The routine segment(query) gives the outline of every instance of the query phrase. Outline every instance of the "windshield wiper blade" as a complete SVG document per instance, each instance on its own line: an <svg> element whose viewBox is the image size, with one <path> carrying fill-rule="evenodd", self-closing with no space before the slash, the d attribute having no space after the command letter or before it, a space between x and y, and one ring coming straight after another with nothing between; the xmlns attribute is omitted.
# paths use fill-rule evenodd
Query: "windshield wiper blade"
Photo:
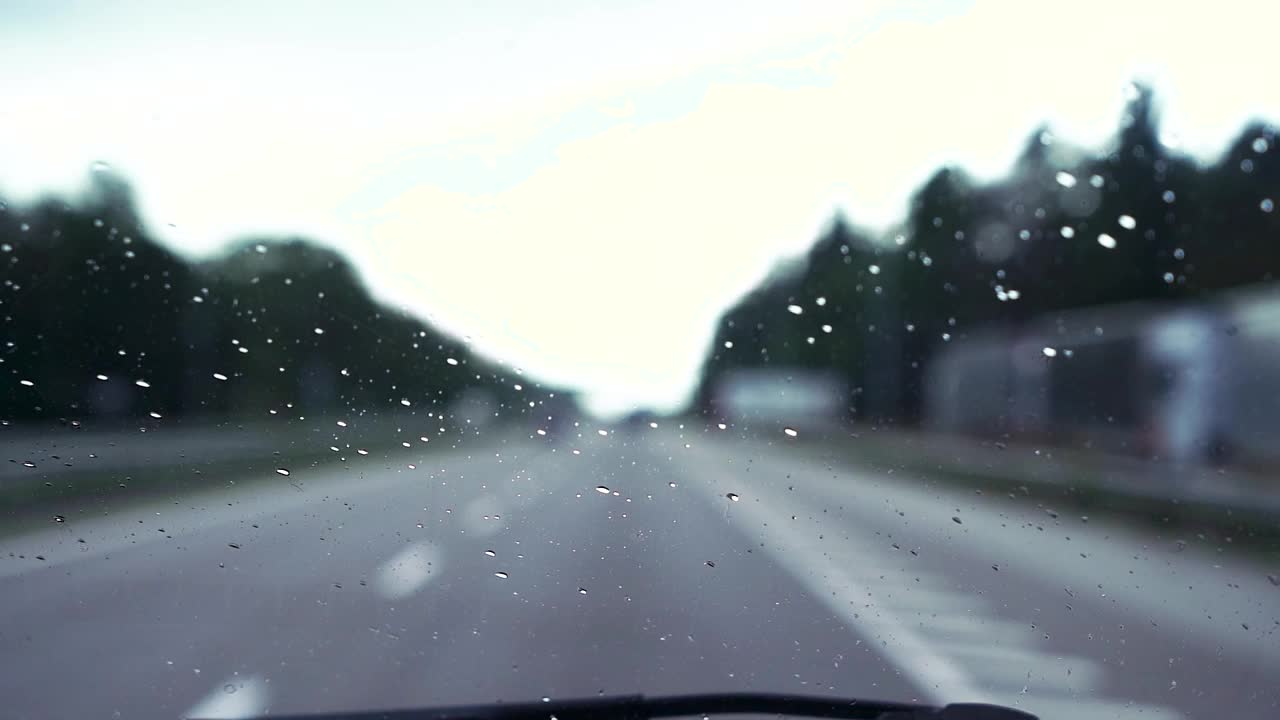
<svg viewBox="0 0 1280 720"><path fill-rule="evenodd" d="M635 695L520 703L501 703L428 708L270 716L272 720L553 720L580 720L610 718L625 720L732 714L757 714L864 720L1035 720L1035 716L1016 709L986 704L951 704L941 707L916 704L784 694L752 693L722 693L655 697Z"/></svg>

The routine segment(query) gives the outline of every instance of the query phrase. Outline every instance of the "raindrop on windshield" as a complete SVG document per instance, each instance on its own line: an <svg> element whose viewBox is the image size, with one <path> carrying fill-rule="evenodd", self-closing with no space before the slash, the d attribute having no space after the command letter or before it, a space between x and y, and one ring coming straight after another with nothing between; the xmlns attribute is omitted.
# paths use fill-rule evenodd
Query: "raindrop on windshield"
<svg viewBox="0 0 1280 720"><path fill-rule="evenodd" d="M595 488L597 492L603 494L608 495L611 491L609 488L603 485L600 485Z"/></svg>
<svg viewBox="0 0 1280 720"><path fill-rule="evenodd" d="M502 571L498 571L494 573L495 577L502 579L506 579L509 577L508 573Z"/></svg>
<svg viewBox="0 0 1280 720"><path fill-rule="evenodd" d="M1262 137L1257 137L1252 144L1252 149L1258 154L1264 153L1269 149L1269 144L1266 138Z"/></svg>
<svg viewBox="0 0 1280 720"><path fill-rule="evenodd" d="M1075 186L1077 181L1074 175L1065 171L1059 171L1055 177L1057 183L1066 188L1071 188Z"/></svg>
<svg viewBox="0 0 1280 720"><path fill-rule="evenodd" d="M795 315L801 315L803 312L803 308L798 305L792 304L787 306L787 310L791 313Z"/></svg>
<svg viewBox="0 0 1280 720"><path fill-rule="evenodd" d="M1115 238L1105 232L1098 235L1097 240L1098 244L1104 248L1109 249L1114 249L1117 245Z"/></svg>
<svg viewBox="0 0 1280 720"><path fill-rule="evenodd" d="M1120 215L1118 219L1118 224L1123 228L1131 230L1136 227L1136 220L1131 216L1126 214L1124 215Z"/></svg>
<svg viewBox="0 0 1280 720"><path fill-rule="evenodd" d="M782 430L785 434L791 437L796 437L798 434L794 428L786 427Z"/></svg>
<svg viewBox="0 0 1280 720"><path fill-rule="evenodd" d="M277 468L276 470L277 474L284 476L290 476L290 471L285 468Z"/></svg>
<svg viewBox="0 0 1280 720"><path fill-rule="evenodd" d="M496 551L495 551L491 549L489 550L485 550L484 553L487 556L492 557L496 557Z"/></svg>
<svg viewBox="0 0 1280 720"><path fill-rule="evenodd" d="M150 383L145 380L136 380L135 385L142 388L149 388L151 387Z"/></svg>
<svg viewBox="0 0 1280 720"><path fill-rule="evenodd" d="M1264 198L1260 203L1260 209L1264 212L1268 213L1272 212L1274 208L1274 204L1273 200L1269 198Z"/></svg>
<svg viewBox="0 0 1280 720"><path fill-rule="evenodd" d="M586 595L587 594L587 590L583 587L579 587L578 589L578 593L582 595Z"/></svg>
<svg viewBox="0 0 1280 720"><path fill-rule="evenodd" d="M1051 358L1057 356L1057 351L1055 348L1046 346L1042 348L1042 352L1045 357Z"/></svg>
<svg viewBox="0 0 1280 720"><path fill-rule="evenodd" d="M228 378L228 376L224 374L214 372L213 377L217 380L222 381L226 381Z"/></svg>
<svg viewBox="0 0 1280 720"><path fill-rule="evenodd" d="M1070 239L1074 237L1075 233L1074 227L1067 226L1063 226L1060 230L1060 234L1065 238Z"/></svg>
<svg viewBox="0 0 1280 720"><path fill-rule="evenodd" d="M729 500L733 502L737 502L740 500L740 496L735 493L731 492L726 494L726 496Z"/></svg>

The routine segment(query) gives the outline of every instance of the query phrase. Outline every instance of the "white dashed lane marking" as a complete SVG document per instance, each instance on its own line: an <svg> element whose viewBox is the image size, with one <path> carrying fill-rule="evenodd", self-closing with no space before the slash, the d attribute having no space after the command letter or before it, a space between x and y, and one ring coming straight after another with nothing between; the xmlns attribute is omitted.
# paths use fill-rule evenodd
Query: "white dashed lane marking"
<svg viewBox="0 0 1280 720"><path fill-rule="evenodd" d="M408 596L419 590L440 573L442 566L442 553L436 546L425 540L408 545L379 567L374 579L374 588L388 600L397 600Z"/></svg>
<svg viewBox="0 0 1280 720"><path fill-rule="evenodd" d="M212 691L182 716L190 720L248 718L262 715L267 708L269 695L266 681L258 676L243 676L235 675L214 687Z"/></svg>

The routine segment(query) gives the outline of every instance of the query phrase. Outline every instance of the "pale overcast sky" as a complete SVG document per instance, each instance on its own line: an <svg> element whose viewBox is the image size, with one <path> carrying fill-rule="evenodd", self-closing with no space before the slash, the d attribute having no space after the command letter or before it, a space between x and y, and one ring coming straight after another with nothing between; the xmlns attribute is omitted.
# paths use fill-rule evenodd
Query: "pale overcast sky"
<svg viewBox="0 0 1280 720"><path fill-rule="evenodd" d="M670 409L687 397L719 312L782 257L804 250L835 206L869 228L883 227L903 216L907 194L940 163L957 162L981 177L1003 173L1035 125L1048 121L1060 137L1094 146L1113 132L1131 78L1155 84L1169 139L1200 155L1217 149L1250 116L1280 119L1280 93L1272 79L1279 8L1273 3L1073 2L406 2L322 3L36 2L0 4L0 190L13 200L82 187L91 162L106 162L135 184L144 215L157 235L178 250L198 257L245 233L304 233L347 252L375 294L471 339L477 349L545 378L584 389L591 408L609 413L638 403Z"/></svg>

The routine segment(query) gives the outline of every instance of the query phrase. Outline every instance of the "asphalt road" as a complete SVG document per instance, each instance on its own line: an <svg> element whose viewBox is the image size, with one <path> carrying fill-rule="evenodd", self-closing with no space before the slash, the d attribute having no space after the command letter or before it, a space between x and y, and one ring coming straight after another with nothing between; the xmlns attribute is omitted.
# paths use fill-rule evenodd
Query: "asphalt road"
<svg viewBox="0 0 1280 720"><path fill-rule="evenodd" d="M581 439L554 445L541 438L498 437L468 450L353 458L350 464L296 471L243 488L139 505L92 518L81 513L37 531L0 538L0 714L9 718L165 718L381 708L642 692L783 691L936 702L979 700L1013 704L1048 718L1280 718L1280 591L1256 563L1202 547L1192 538L1160 537L1077 517L1056 517L1025 502L933 487L926 479L852 471L801 455L784 436L745 439L729 431L664 429L596 434L592 427Z"/></svg>

